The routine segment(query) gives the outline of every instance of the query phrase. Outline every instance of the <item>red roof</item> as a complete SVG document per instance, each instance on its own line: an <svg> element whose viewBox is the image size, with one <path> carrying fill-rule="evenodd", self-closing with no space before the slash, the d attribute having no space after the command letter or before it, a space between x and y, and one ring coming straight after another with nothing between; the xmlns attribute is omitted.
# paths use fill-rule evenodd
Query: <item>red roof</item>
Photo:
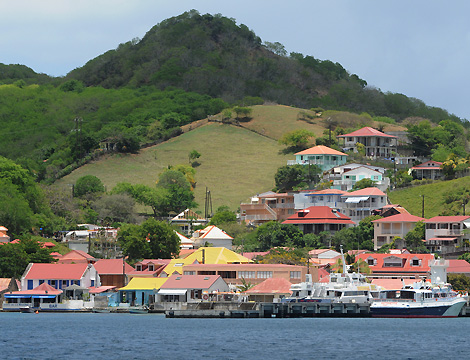
<svg viewBox="0 0 470 360"><path fill-rule="evenodd" d="M465 260L453 259L449 259L449 265L447 269L447 273L470 273L470 264Z"/></svg>
<svg viewBox="0 0 470 360"><path fill-rule="evenodd" d="M434 217L424 221L426 223L453 223L462 222L469 219L470 217L470 216L436 216Z"/></svg>
<svg viewBox="0 0 470 360"><path fill-rule="evenodd" d="M99 259L94 265L99 275L123 275L123 259ZM135 269L124 261L125 267L125 274L129 273Z"/></svg>
<svg viewBox="0 0 470 360"><path fill-rule="evenodd" d="M345 191L337 189L323 189L325 190L312 191L311 193L307 194L307 196L316 195L342 195L347 193L347 191Z"/></svg>
<svg viewBox="0 0 470 360"><path fill-rule="evenodd" d="M436 238L431 238L425 240L427 241L454 241L458 238L454 237L434 237Z"/></svg>
<svg viewBox="0 0 470 360"><path fill-rule="evenodd" d="M287 280L283 278L269 278L258 284L243 293L248 294L289 294L291 293L290 289L293 284Z"/></svg>
<svg viewBox="0 0 470 360"><path fill-rule="evenodd" d="M375 136L392 138L396 138L396 136L389 135L382 132L371 127L365 127L363 128L355 131L351 133L337 136L338 137L364 137Z"/></svg>
<svg viewBox="0 0 470 360"><path fill-rule="evenodd" d="M221 278L220 275L180 275L176 274L169 277L167 281L159 289L208 289L214 284L217 279Z"/></svg>
<svg viewBox="0 0 470 360"><path fill-rule="evenodd" d="M374 285L380 286L388 290L400 289L404 286L403 285L402 279L372 279L371 282ZM419 279L403 279L405 285L410 285L417 281L419 281Z"/></svg>
<svg viewBox="0 0 470 360"><path fill-rule="evenodd" d="M268 254L269 252L270 251L266 251L264 252L242 252L241 255L251 260L258 256L263 256Z"/></svg>
<svg viewBox="0 0 470 360"><path fill-rule="evenodd" d="M435 170L433 169L439 170L442 165L442 162L432 161L428 161L423 163L412 167L411 169L416 170Z"/></svg>
<svg viewBox="0 0 470 360"><path fill-rule="evenodd" d="M102 286L98 287L90 287L89 289L89 293L92 294L96 294L108 291L109 290L116 289L116 286Z"/></svg>
<svg viewBox="0 0 470 360"><path fill-rule="evenodd" d="M68 253L64 255L60 258L58 262L64 264L69 263L67 264L73 263L77 264L78 263L83 263L94 262L96 259L87 253L83 251L77 250L73 250Z"/></svg>
<svg viewBox="0 0 470 360"><path fill-rule="evenodd" d="M371 258L377 259L377 265L369 265L370 269L374 272L385 272L394 273L399 272L416 273L429 272L430 270L429 262L434 259L434 254L385 254L371 253L369 254L360 254L356 256L356 259L361 259L367 262L368 259ZM390 266L384 267L384 260L391 257L398 258L402 260L403 266ZM412 260L414 259L421 260L421 265L417 266L412 266Z"/></svg>
<svg viewBox="0 0 470 360"><path fill-rule="evenodd" d="M323 145L319 145L296 153L293 155L330 155L345 156L349 156L346 154L341 152Z"/></svg>
<svg viewBox="0 0 470 360"><path fill-rule="evenodd" d="M367 188L366 188L344 194L343 197L362 196L387 196L384 192L379 189L375 187L369 187Z"/></svg>
<svg viewBox="0 0 470 360"><path fill-rule="evenodd" d="M72 280L81 279L85 272L87 268L88 264L83 263L79 264L53 264L33 263L31 267L27 273L24 279L37 279L41 280L48 279L55 279Z"/></svg>
<svg viewBox="0 0 470 360"><path fill-rule="evenodd" d="M42 283L42 284L31 290L27 290L12 292L12 294L21 295L28 295L32 294L37 295L43 295L47 294L52 295L58 295L62 293L64 291L56 289L50 285L46 283Z"/></svg>
<svg viewBox="0 0 470 360"><path fill-rule="evenodd" d="M389 223L394 222L392 223L405 222L417 222L425 220L426 219L416 216L412 215L408 213L400 213L398 214L386 217L381 219L374 220L371 222L376 223Z"/></svg>
<svg viewBox="0 0 470 360"><path fill-rule="evenodd" d="M350 218L343 214L339 212L334 212L330 207L326 206L312 206L308 208L300 211L291 216L282 224L296 224L315 223L338 224L355 224Z"/></svg>

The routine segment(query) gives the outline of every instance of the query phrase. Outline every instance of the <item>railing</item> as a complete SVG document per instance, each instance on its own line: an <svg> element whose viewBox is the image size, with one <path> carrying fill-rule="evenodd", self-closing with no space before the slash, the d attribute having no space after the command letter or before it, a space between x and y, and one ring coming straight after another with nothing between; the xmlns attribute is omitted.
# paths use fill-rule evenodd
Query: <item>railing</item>
<svg viewBox="0 0 470 360"><path fill-rule="evenodd" d="M245 220L254 221L261 221L268 220L266 221L272 220L276 220L276 217L272 215L266 214L262 214L264 215L246 215L241 217L245 219Z"/></svg>

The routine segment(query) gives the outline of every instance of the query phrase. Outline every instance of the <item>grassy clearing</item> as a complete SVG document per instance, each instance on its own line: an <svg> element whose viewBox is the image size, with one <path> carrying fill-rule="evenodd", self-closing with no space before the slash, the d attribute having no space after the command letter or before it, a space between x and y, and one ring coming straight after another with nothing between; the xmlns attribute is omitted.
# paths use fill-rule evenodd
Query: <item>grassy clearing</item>
<svg viewBox="0 0 470 360"><path fill-rule="evenodd" d="M86 165L60 180L56 185L64 187L73 185L79 177L90 174L99 177L109 191L119 182L141 183L149 186L153 186L159 175L169 165L188 164L188 155L191 150L197 150L201 155L199 161L201 165L196 168L196 184L195 195L201 211L204 206L206 186L211 192L212 202L214 211L218 206L226 205L235 211L239 206L240 202L248 200L251 195L269 190L274 187L274 175L279 167L285 165L288 159L293 159L292 155L280 155L281 146L275 141L238 127L211 123L184 134L167 142L150 148L144 149L138 154L132 155L111 155L100 160Z"/></svg>
<svg viewBox="0 0 470 360"><path fill-rule="evenodd" d="M470 177L463 177L463 178L447 181L441 181L430 184L409 188L392 191L389 194L390 201L395 204L399 204L406 208L411 214L418 216L422 216L422 195L424 195L424 217L429 218L440 215L446 209L445 202L445 196L457 191L461 188L468 188L470 185ZM466 211L466 214L470 214L470 205Z"/></svg>

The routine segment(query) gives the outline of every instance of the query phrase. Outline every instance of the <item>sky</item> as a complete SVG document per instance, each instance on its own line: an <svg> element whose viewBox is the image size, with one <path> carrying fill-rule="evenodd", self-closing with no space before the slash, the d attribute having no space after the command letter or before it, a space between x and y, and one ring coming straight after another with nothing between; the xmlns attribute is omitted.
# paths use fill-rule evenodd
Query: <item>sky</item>
<svg viewBox="0 0 470 360"><path fill-rule="evenodd" d="M0 64L24 64L37 72L55 76L62 76L107 51L135 38L143 38L146 32L165 19L196 8L201 14L221 14L247 26L263 41L280 42L288 52L294 52L340 63L350 74L356 74L371 86L386 92L400 93L423 101L429 106L440 107L461 118L470 119L467 93L470 82L470 23L467 16L470 12L470 0L397 0L391 1L369 0L301 0L281 1L277 0L235 1L213 0L40 0L0 0Z"/></svg>

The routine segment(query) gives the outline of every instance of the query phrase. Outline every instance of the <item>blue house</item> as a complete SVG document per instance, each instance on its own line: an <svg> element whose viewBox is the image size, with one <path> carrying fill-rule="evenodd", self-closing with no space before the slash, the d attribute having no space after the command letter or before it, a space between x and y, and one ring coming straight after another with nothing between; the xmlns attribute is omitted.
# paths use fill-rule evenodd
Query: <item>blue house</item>
<svg viewBox="0 0 470 360"><path fill-rule="evenodd" d="M295 160L289 160L287 165L293 165L297 164L306 165L315 165L319 167L322 171L326 171L336 166L342 165L346 163L347 158L347 154L341 152L323 145L319 145L314 147L304 150L295 154L296 158Z"/></svg>

